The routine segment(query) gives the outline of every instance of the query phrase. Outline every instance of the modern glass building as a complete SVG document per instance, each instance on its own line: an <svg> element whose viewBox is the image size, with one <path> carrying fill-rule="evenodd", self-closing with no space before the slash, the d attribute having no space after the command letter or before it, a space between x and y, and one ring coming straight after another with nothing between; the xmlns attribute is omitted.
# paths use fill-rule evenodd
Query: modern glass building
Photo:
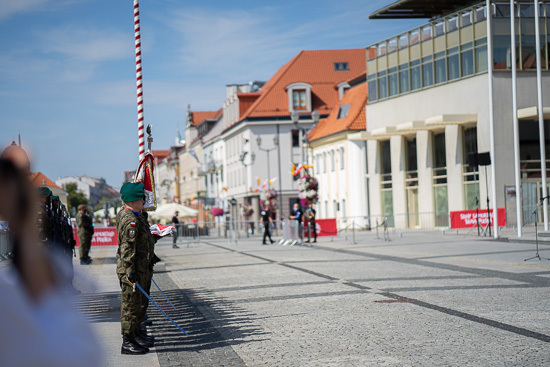
<svg viewBox="0 0 550 367"><path fill-rule="evenodd" d="M406 31L367 47L367 79L368 83L367 130L356 137L367 141L369 195L370 214L391 217L390 224L400 227L418 228L448 225L449 212L478 208L486 210L488 197L490 207L505 208L508 226L517 224L516 198L523 211L523 221L535 221L531 214L542 196L541 151L539 141L539 119L537 105L537 74L534 2L517 2L512 15L509 2L491 1L488 10L486 1L422 1L400 0L372 14L370 18L430 18L425 25ZM539 2L542 91L544 118L544 142L547 160L549 153L550 85L549 80L550 2ZM518 133L514 135L514 120L512 78L512 61L517 65L517 99ZM473 153L488 152L493 159L490 166L473 166ZM515 193L516 178L514 145L515 135L519 143L520 195ZM512 60L510 19L515 21L515 48L516 60ZM491 144L491 131L495 140Z"/></svg>

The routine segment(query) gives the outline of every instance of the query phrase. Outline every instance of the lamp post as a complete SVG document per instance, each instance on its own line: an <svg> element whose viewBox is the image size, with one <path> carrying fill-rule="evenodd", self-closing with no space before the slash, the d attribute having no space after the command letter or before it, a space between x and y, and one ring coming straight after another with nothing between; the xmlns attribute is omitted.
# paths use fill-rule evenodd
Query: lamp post
<svg viewBox="0 0 550 367"><path fill-rule="evenodd" d="M310 128L306 129L299 126L299 122L300 116L296 110L291 113L291 118L296 128L301 131L302 137L302 161L308 166L308 153L307 151L309 146L309 142L307 136L312 129L316 126L320 119L320 113L315 109L311 114L312 124ZM307 167L306 170L307 172Z"/></svg>
<svg viewBox="0 0 550 367"><path fill-rule="evenodd" d="M255 160L255 154L256 153L252 152L250 158L250 163L245 163L246 156L248 153L247 151L243 151L240 155L239 159L245 168L245 172L247 167L253 164ZM246 226L246 231L247 237L249 237L249 233L248 228L251 228L252 233L254 231L253 230L249 221L247 221ZM247 196L245 196L246 198L245 203L249 204L248 194L244 194ZM248 185L248 180L247 181L246 179L247 187ZM248 172L247 174L247 179L248 179ZM246 220L249 217L245 217ZM246 193L246 188L245 191Z"/></svg>
<svg viewBox="0 0 550 367"><path fill-rule="evenodd" d="M267 172L268 178L267 176L268 181L268 185L270 188L270 162L269 153L277 148L279 144L278 135L273 138L274 147L269 149L263 148L261 146L262 141L261 136L258 136L256 140L257 140L257 144L259 149L266 152L267 154ZM279 180L281 179L280 177Z"/></svg>

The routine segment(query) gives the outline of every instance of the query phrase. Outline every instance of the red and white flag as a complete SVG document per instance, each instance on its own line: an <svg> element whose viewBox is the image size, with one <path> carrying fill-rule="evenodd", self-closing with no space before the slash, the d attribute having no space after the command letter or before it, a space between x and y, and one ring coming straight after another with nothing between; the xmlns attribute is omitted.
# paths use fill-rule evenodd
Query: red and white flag
<svg viewBox="0 0 550 367"><path fill-rule="evenodd" d="M144 205L144 210L148 211L152 211L156 210L156 205L157 207L154 177L153 170L154 172L154 156L150 153L146 153L143 159L141 160L135 175L135 182L143 182L146 197L146 201Z"/></svg>

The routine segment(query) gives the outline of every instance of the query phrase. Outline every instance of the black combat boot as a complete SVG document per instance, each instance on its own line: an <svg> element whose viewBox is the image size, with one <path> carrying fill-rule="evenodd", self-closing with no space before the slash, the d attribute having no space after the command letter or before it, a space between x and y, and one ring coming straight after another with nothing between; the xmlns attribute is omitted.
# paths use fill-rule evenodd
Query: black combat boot
<svg viewBox="0 0 550 367"><path fill-rule="evenodd" d="M134 337L127 335L123 335L123 341L121 349L121 354L134 354L138 355L141 354L145 354L150 351L149 350L148 348L144 347L137 342L134 338Z"/></svg>
<svg viewBox="0 0 550 367"><path fill-rule="evenodd" d="M140 332L136 332L134 335L134 338L137 343L143 347L148 348L153 347L154 345L154 341L146 337L143 337L141 333Z"/></svg>

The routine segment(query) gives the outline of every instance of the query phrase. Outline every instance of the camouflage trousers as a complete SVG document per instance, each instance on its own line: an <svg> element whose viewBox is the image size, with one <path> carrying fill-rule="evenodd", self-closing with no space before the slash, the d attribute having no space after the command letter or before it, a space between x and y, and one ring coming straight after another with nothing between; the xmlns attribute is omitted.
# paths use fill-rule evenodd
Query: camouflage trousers
<svg viewBox="0 0 550 367"><path fill-rule="evenodd" d="M79 235L80 244L79 245L79 251L80 259L88 258L91 245L91 236L85 235Z"/></svg>
<svg viewBox="0 0 550 367"><path fill-rule="evenodd" d="M153 274L152 270L143 275L143 283L139 283L145 291L146 291L149 296L150 294L150 290L152 283L151 279ZM149 300L146 296L142 294L142 301L140 307L139 319L139 323L143 322L145 318L147 310L149 304Z"/></svg>
<svg viewBox="0 0 550 367"><path fill-rule="evenodd" d="M147 299L137 287L134 289L133 284L128 281L125 274L118 274L121 290L121 332L123 336L129 336L134 334L138 331L141 321L143 321L142 317L144 317L143 310L144 298ZM143 286L145 278L144 276L138 277L138 283Z"/></svg>

